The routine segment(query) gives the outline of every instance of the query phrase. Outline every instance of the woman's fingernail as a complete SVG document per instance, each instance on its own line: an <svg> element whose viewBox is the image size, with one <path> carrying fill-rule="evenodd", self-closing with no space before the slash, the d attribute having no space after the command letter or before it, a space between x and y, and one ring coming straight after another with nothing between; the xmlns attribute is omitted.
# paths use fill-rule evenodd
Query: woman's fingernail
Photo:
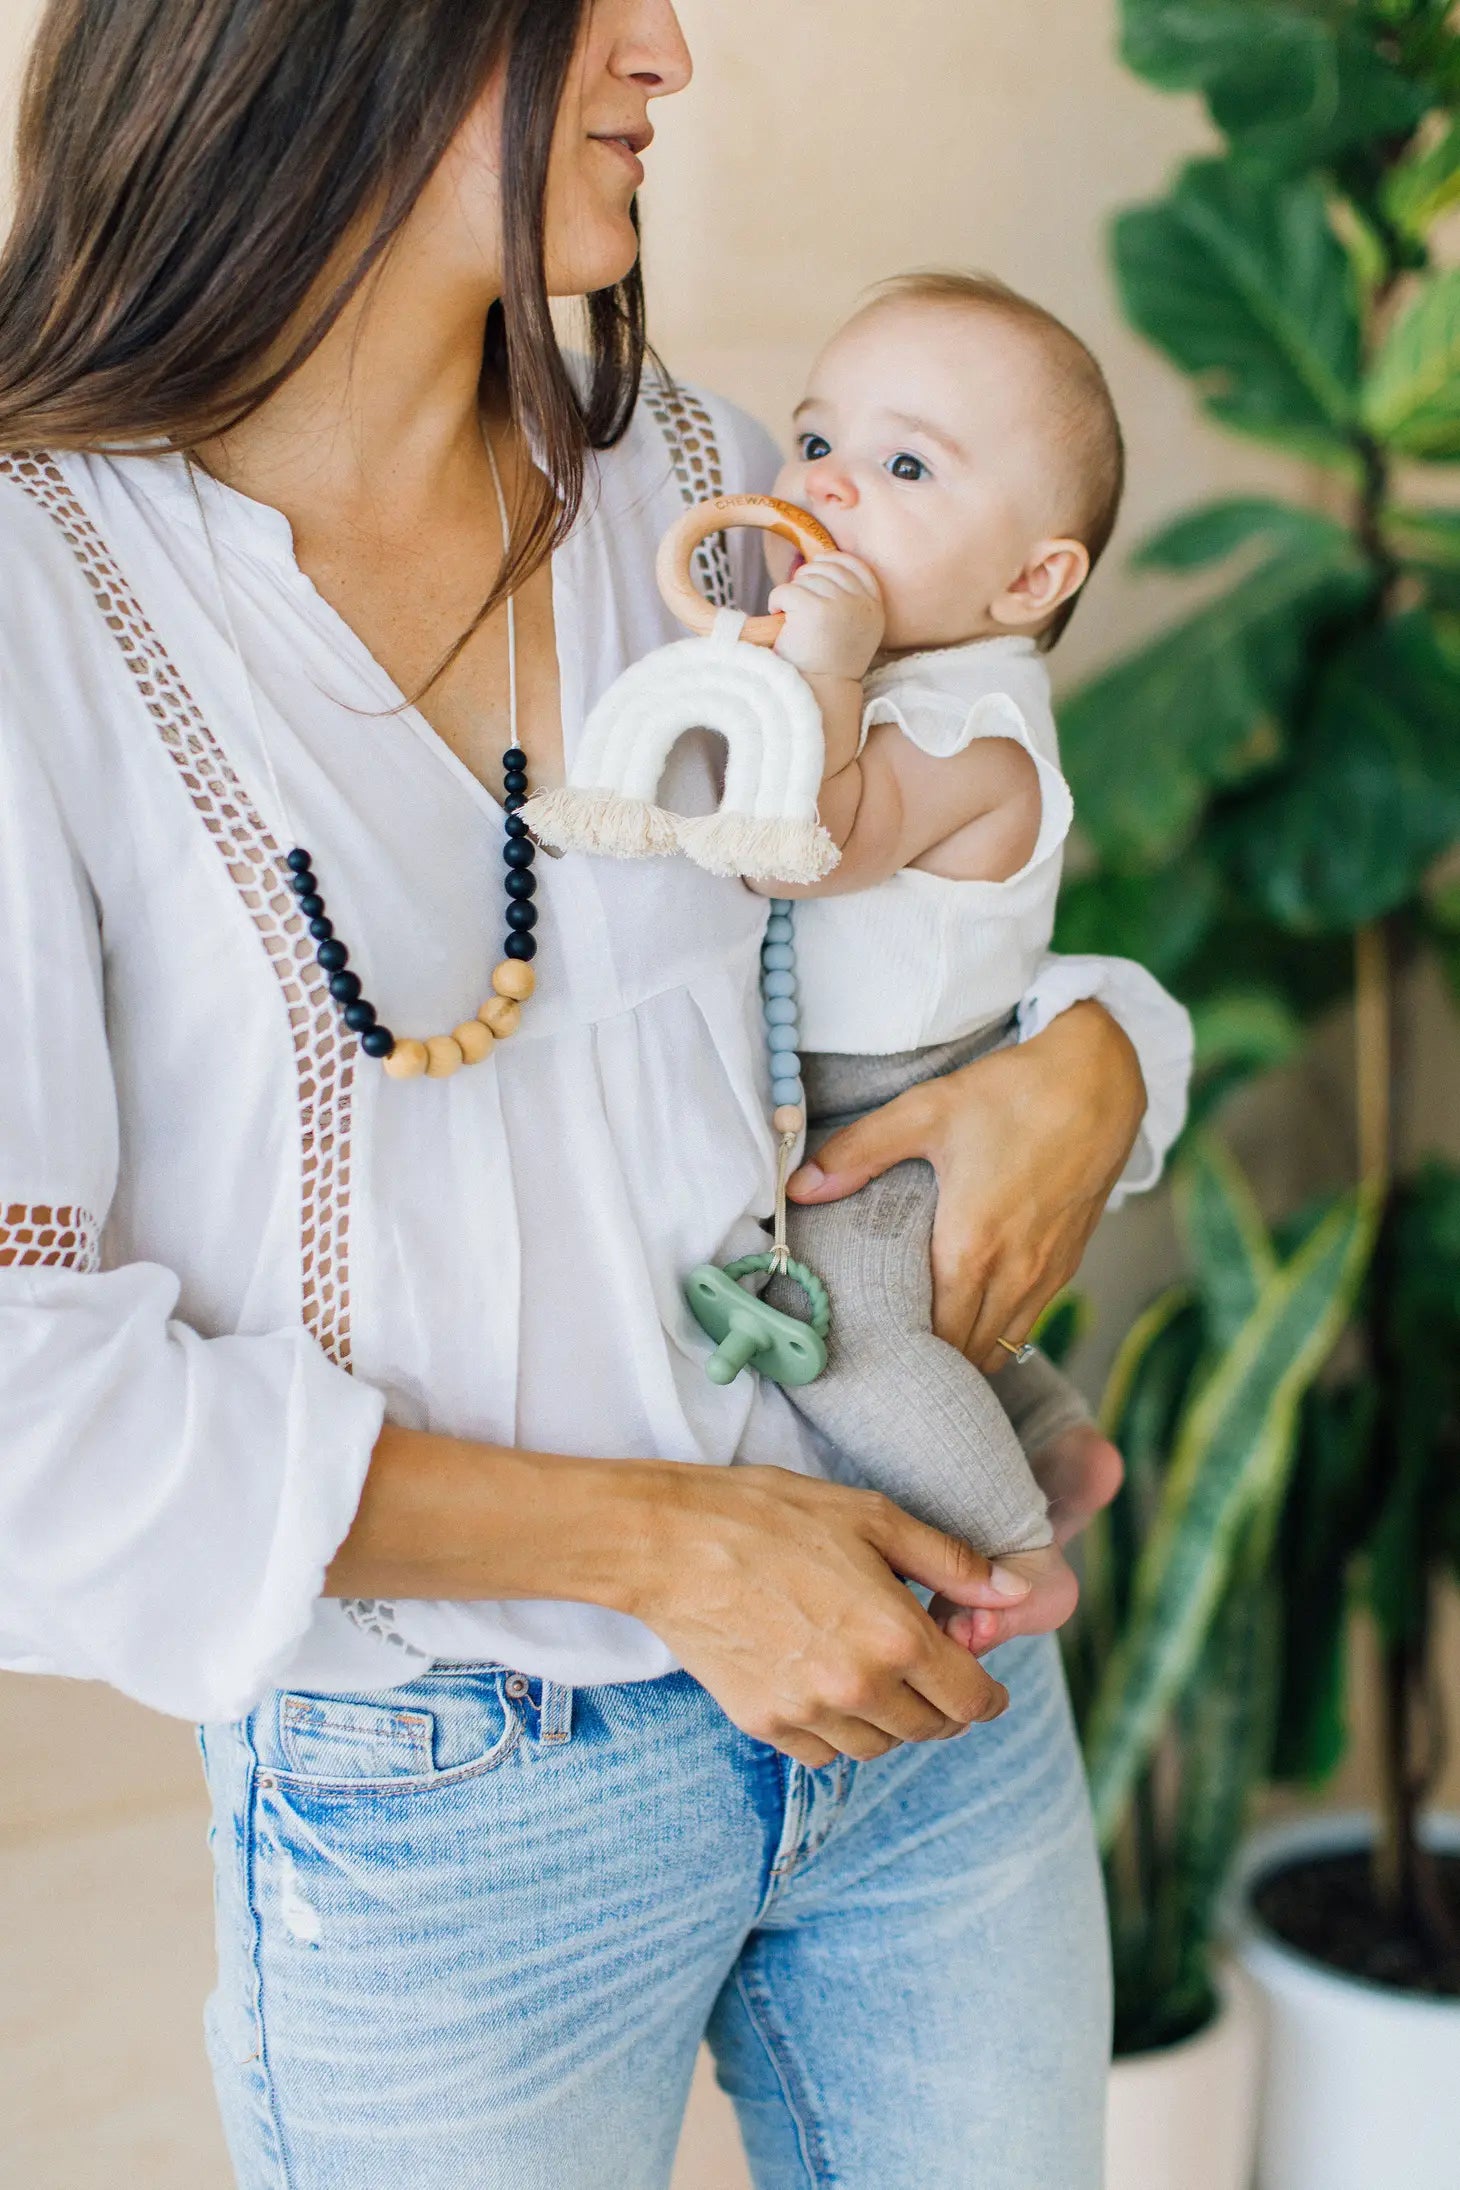
<svg viewBox="0 0 1460 2190"><path fill-rule="evenodd" d="M989 1578L990 1584L1000 1595L1011 1598L1022 1598L1030 1592L1031 1584L1027 1579L1002 1566L995 1564L990 1567Z"/></svg>
<svg viewBox="0 0 1460 2190"><path fill-rule="evenodd" d="M788 1190L814 1192L824 1184L825 1176L820 1167L814 1164L807 1164L800 1167L788 1181Z"/></svg>

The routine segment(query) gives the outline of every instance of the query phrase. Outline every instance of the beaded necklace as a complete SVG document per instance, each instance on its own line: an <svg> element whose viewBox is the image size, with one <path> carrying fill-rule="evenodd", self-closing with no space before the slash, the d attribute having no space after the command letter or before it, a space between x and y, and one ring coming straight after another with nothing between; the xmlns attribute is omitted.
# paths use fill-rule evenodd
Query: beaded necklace
<svg viewBox="0 0 1460 2190"><path fill-rule="evenodd" d="M505 819L502 853L507 897L505 955L492 974L492 994L475 1015L447 1033L422 1038L398 1037L380 1021L376 1006L364 996L360 977L349 967L350 951L335 931L309 852L296 842L286 855L287 879L316 946L315 955L346 1026L358 1036L361 1049L394 1078L449 1077L464 1065L479 1063L518 1029L523 1003L533 994L537 980L530 962L537 952L534 862L537 848L519 813L529 794L526 755L519 743L515 596L507 595L509 745L502 757ZM255 731L288 838L296 837L264 730L255 687L241 649L212 533L189 455L188 476L207 545L225 627L247 690ZM497 502L505 561L510 552L510 523L499 465L484 425L482 435Z"/></svg>

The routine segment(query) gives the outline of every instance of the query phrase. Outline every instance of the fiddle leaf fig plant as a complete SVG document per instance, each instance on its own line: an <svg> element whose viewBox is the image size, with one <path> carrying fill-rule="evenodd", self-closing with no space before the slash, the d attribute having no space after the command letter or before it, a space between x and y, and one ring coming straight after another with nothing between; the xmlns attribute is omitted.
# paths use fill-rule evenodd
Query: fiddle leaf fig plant
<svg viewBox="0 0 1460 2190"><path fill-rule="evenodd" d="M1190 1280L1141 1317L1118 1358L1105 1420L1127 1452L1129 1482L1094 1545L1084 1611L1068 1653L1108 1865L1123 2044L1163 2043L1206 2011L1211 1917L1252 1785L1265 1769L1313 1782L1331 1770L1345 1744L1350 1612L1364 1602L1379 1629L1385 1794L1373 1892L1412 1969L1460 1982L1460 1911L1442 1890L1420 1827L1440 1745L1433 1660L1436 1596L1460 1566L1460 1173L1441 1153L1398 1146L1403 1014L1423 960L1460 990L1460 267L1446 262L1445 221L1460 213L1460 23L1449 0L1122 0L1123 58L1157 89L1201 95L1224 149L1185 165L1162 198L1119 214L1111 236L1115 278L1129 323L1189 379L1194 402L1221 427L1307 466L1308 494L1227 498L1184 510L1137 547L1135 568L1192 580L1193 606L1160 636L1098 675L1065 705L1061 734L1090 861L1064 894L1058 942L1137 956L1190 1005L1197 1035L1196 1138L1179 1167ZM1325 1203L1268 1227L1208 1132L1234 1088L1300 1059L1318 1026L1342 1005L1355 1008L1355 1156Z"/></svg>

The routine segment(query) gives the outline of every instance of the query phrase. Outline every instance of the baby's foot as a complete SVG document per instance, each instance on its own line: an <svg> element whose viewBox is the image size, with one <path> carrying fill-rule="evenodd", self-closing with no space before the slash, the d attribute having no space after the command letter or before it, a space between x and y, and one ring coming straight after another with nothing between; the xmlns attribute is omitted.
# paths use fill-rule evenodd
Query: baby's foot
<svg viewBox="0 0 1460 2190"><path fill-rule="evenodd" d="M1078 1582L1057 1543L1033 1551L998 1554L997 1567L1011 1572L1030 1583L1029 1594L1005 1611L971 1610L951 1604L946 1598L935 1598L929 1610L951 1638L977 1656L1018 1635L1050 1633L1063 1625L1073 1613L1078 1597Z"/></svg>
<svg viewBox="0 0 1460 2190"><path fill-rule="evenodd" d="M1117 1447L1091 1422L1076 1424L1057 1435L1032 1456L1029 1465L1047 1501L1056 1544L1065 1545L1113 1500L1121 1486L1125 1467Z"/></svg>

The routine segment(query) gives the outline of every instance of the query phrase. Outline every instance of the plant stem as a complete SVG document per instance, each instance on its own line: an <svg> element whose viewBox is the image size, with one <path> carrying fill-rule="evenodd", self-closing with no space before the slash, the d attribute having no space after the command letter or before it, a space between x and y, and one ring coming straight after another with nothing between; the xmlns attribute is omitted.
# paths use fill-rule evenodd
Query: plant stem
<svg viewBox="0 0 1460 2190"><path fill-rule="evenodd" d="M1355 1055L1358 1167L1360 1180L1386 1192L1394 1168L1392 1083L1393 1067L1393 1025L1391 968L1387 934L1381 921L1361 927L1355 934Z"/></svg>

